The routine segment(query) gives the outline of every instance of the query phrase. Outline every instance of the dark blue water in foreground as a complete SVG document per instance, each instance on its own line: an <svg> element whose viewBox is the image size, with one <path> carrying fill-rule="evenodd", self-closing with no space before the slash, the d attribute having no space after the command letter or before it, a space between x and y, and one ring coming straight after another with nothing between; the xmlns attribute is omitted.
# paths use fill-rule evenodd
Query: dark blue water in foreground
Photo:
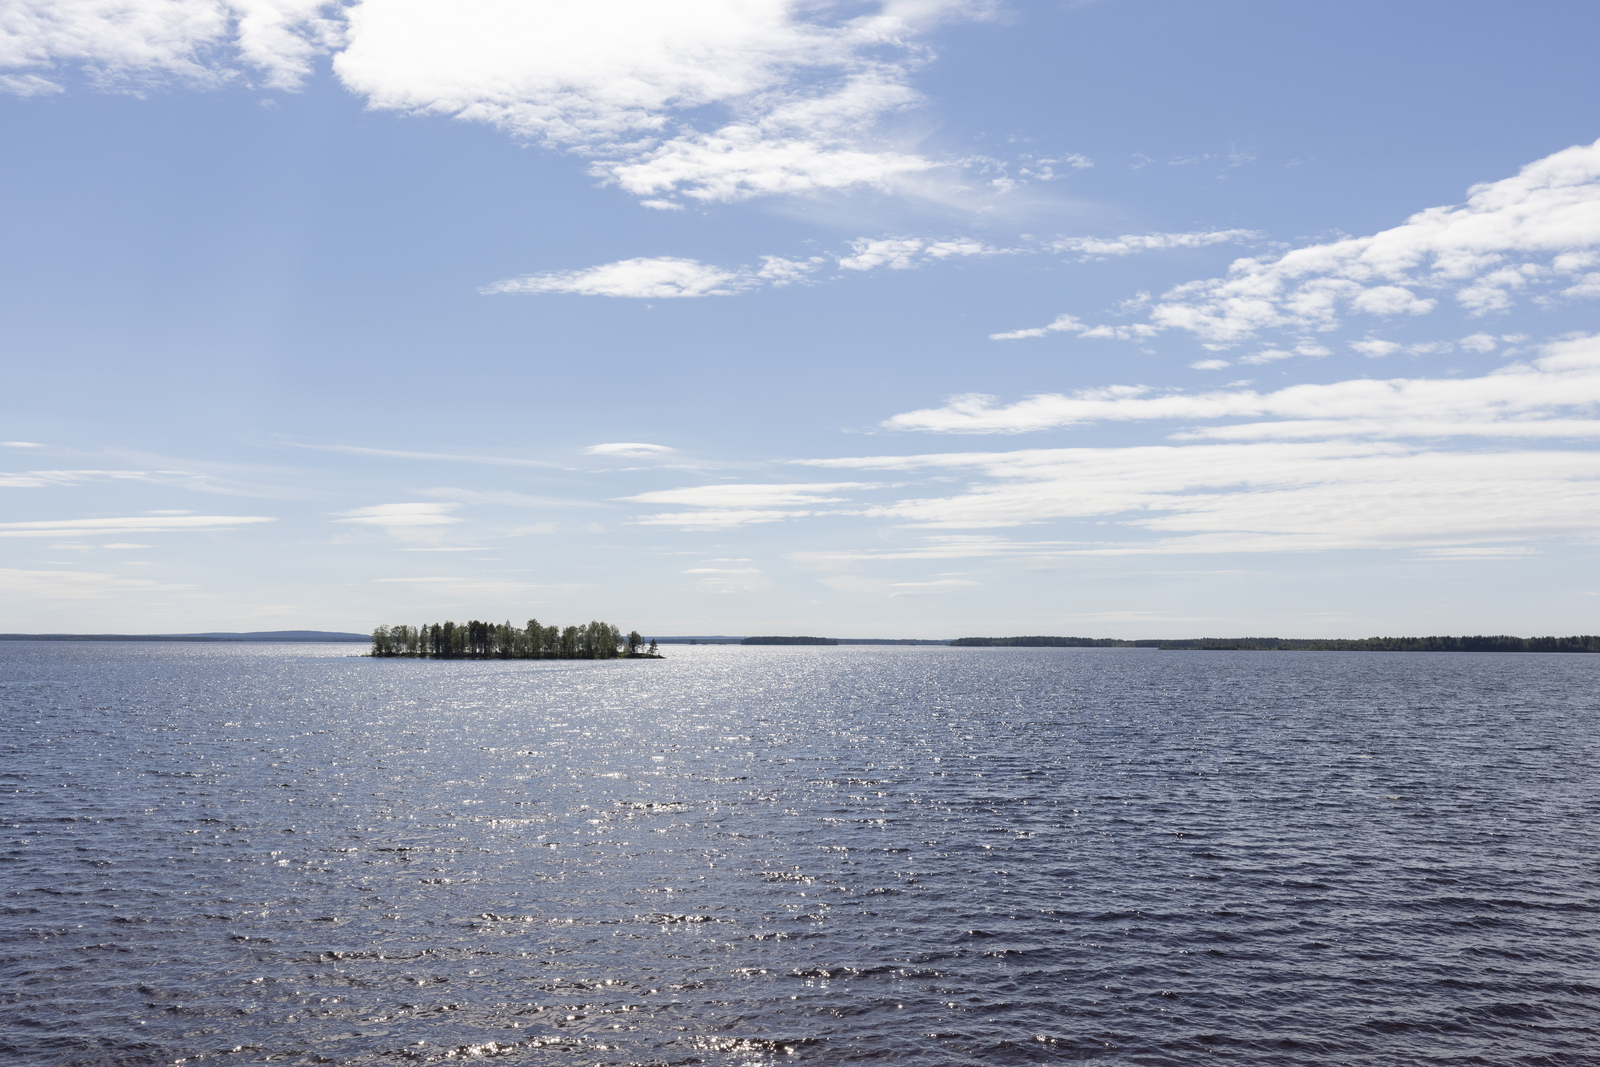
<svg viewBox="0 0 1600 1067"><path fill-rule="evenodd" d="M669 648L665 662L371 662L334 647L1 643L0 1060L52 1064L407 1064L487 1057L506 1064L1032 1064L1600 1064L1600 656L1158 652L1111 650L892 648Z"/></svg>

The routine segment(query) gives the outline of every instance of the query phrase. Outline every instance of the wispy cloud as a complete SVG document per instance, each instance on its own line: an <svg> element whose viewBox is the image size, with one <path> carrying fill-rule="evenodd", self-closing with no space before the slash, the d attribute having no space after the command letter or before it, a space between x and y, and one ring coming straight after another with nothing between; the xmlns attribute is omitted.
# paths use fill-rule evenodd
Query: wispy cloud
<svg viewBox="0 0 1600 1067"><path fill-rule="evenodd" d="M9 597L45 600L77 600L104 599L127 593L148 593L190 589L189 585L164 583L147 579L128 578L117 575L92 572L0 569L0 591Z"/></svg>
<svg viewBox="0 0 1600 1067"><path fill-rule="evenodd" d="M1542 357L1474 378L1358 379L1326 384L1295 385L1269 394L1243 389L1197 393L1162 392L1143 385L1101 387L1067 394L1042 394L1004 406L983 395L959 396L941 407L896 415L882 423L888 429L957 433L1020 433L1105 421L1172 420L1190 424L1216 420L1248 420L1221 426L1190 426L1187 436L1231 439L1353 436L1386 437L1476 435L1499 438L1600 437L1600 422L1592 410L1600 400L1600 335L1574 338L1546 345Z"/></svg>
<svg viewBox="0 0 1600 1067"><path fill-rule="evenodd" d="M672 453L674 449L664 445L644 443L604 443L590 446L584 450L585 454L611 457L644 458Z"/></svg>
<svg viewBox="0 0 1600 1067"><path fill-rule="evenodd" d="M1129 234L1113 238L1087 237L1067 237L1054 240L1047 246L1053 251L1079 254L1083 261L1106 257L1119 257L1142 252L1176 249L1201 248L1227 243L1240 243L1261 240L1267 236L1262 232L1243 229L1228 230Z"/></svg>
<svg viewBox="0 0 1600 1067"><path fill-rule="evenodd" d="M694 260L676 257L630 259L585 269L545 273L497 282L482 289L483 294L532 293L549 293L653 299L732 295L760 284L755 272L723 269Z"/></svg>
<svg viewBox="0 0 1600 1067"><path fill-rule="evenodd" d="M336 522L355 525L380 527L389 535L404 541L436 541L442 532L438 528L461 523L461 519L449 513L460 507L457 503L408 502L362 507L337 513Z"/></svg>
<svg viewBox="0 0 1600 1067"><path fill-rule="evenodd" d="M271 517L255 516L148 515L143 516L0 523L0 537L50 537L89 536L111 532L156 532L209 531L229 529L276 521Z"/></svg>
<svg viewBox="0 0 1600 1067"><path fill-rule="evenodd" d="M554 507L608 507L603 502L580 499L526 494L508 490L476 490L446 487L419 490L422 495L439 498L465 504L483 504L531 508Z"/></svg>
<svg viewBox="0 0 1600 1067"><path fill-rule="evenodd" d="M627 501L644 504L689 506L698 510L687 512L667 512L648 515L636 520L638 524L704 528L741 526L780 521L814 514L819 506L850 501L838 493L873 488L877 483L844 482L840 483L757 484L723 484L654 491L623 498Z"/></svg>
<svg viewBox="0 0 1600 1067"><path fill-rule="evenodd" d="M403 450L361 446L316 444L290 441L281 443L286 447L388 458L491 465L560 468L560 464L548 461L514 457Z"/></svg>
<svg viewBox="0 0 1600 1067"><path fill-rule="evenodd" d="M1251 442L1234 444L1033 450L811 461L832 469L954 471L973 483L945 495L904 499L864 509L864 517L934 530L987 529L1075 523L1079 540L1024 540L985 534L933 534L906 547L843 553L838 559L943 559L998 557L1442 548L1590 536L1600 520L1600 455L1568 451L1447 452L1388 443L1314 442Z"/></svg>
<svg viewBox="0 0 1600 1067"><path fill-rule="evenodd" d="M991 340L1015 340L1042 337L1050 333L1063 332L1071 333L1081 338L1130 340L1154 337L1159 333L1158 329L1147 324L1138 323L1120 326L1086 324L1071 315L1062 314L1045 326L1015 330L990 335Z"/></svg>
<svg viewBox="0 0 1600 1067"><path fill-rule="evenodd" d="M1013 247L996 246L967 236L920 237L892 235L851 239L847 250L799 259L773 255L762 256L760 266L723 267L680 257L639 257L582 269L545 272L497 282L480 289L483 294L566 294L647 299L724 296L822 278L821 269L831 260L839 271L854 274L883 269L908 270L960 259L1000 256L1051 254L1063 251L1086 251L1085 259L1170 249L1200 247L1259 236L1252 231L1229 231L1127 235L1115 239L1067 238ZM1128 327L1088 326L1067 315L1048 326L994 336L999 338L1030 337L1067 328L1085 337L1151 337L1160 331L1144 324Z"/></svg>

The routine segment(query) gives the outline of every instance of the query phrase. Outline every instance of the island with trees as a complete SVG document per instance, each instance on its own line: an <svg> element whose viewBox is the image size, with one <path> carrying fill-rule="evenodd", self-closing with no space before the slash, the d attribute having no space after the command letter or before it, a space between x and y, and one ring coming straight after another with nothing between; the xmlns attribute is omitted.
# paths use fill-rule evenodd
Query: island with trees
<svg viewBox="0 0 1600 1067"><path fill-rule="evenodd" d="M383 658L494 659L662 659L654 638L647 644L636 630L624 635L616 626L595 620L584 626L544 626L532 618L522 627L508 621L498 624L473 620L460 625L451 621L417 626L404 625L380 626L373 631L371 656Z"/></svg>

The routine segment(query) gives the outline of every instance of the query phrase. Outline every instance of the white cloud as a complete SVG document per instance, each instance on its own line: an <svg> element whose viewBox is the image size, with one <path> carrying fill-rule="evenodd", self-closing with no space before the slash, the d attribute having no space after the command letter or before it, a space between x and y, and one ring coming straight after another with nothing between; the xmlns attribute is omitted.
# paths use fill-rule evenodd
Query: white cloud
<svg viewBox="0 0 1600 1067"><path fill-rule="evenodd" d="M756 274L746 271L729 271L690 259L674 257L644 258L640 257L581 270L553 272L497 282L480 290L486 294L515 293L556 293L648 299L731 295L757 284Z"/></svg>
<svg viewBox="0 0 1600 1067"><path fill-rule="evenodd" d="M386 527L425 526L452 524L463 520L447 514L461 505L453 503L436 503L414 502L361 507L338 513L342 517L336 520L343 523L373 525Z"/></svg>
<svg viewBox="0 0 1600 1067"><path fill-rule="evenodd" d="M1580 270L1588 250L1600 244L1600 141L1592 145L1572 147L1524 167L1517 176L1472 188L1465 205L1430 208L1383 233L1297 249L1274 259L1243 258L1232 264L1227 277L1187 283L1167 292L1151 309L1150 320L1158 328L1188 331L1212 348L1230 347L1269 329L1331 331L1348 312L1384 316L1425 314L1437 305L1438 296L1448 294L1473 314L1509 309L1517 294L1560 273ZM1534 260L1549 256L1548 266Z"/></svg>
<svg viewBox="0 0 1600 1067"><path fill-rule="evenodd" d="M154 532L213 531L275 521L271 517L251 516L202 516L192 515L172 516L151 515L147 516L64 520L48 520L0 523L0 537L50 537L87 536L112 532Z"/></svg>
<svg viewBox="0 0 1600 1067"><path fill-rule="evenodd" d="M772 587L772 581L759 567L728 568L708 567L696 567L683 570L684 574L696 576L695 587L703 591L721 593L766 591Z"/></svg>
<svg viewBox="0 0 1600 1067"><path fill-rule="evenodd" d="M743 507L808 506L847 499L834 495L841 491L874 488L875 483L844 482L837 483L759 484L721 484L648 492L621 499L633 502L655 504L672 504L712 508Z"/></svg>
<svg viewBox="0 0 1600 1067"><path fill-rule="evenodd" d="M64 92L64 87L41 76L33 74L25 75L0 75L0 92L22 97L49 95Z"/></svg>
<svg viewBox="0 0 1600 1067"><path fill-rule="evenodd" d="M144 593L188 589L186 585L161 583L153 580L127 578L110 574L86 572L26 570L0 568L0 591L10 598L33 598L45 600L72 600L103 599L122 593Z"/></svg>
<svg viewBox="0 0 1600 1067"><path fill-rule="evenodd" d="M994 340L1016 340L1067 331L1083 338L1143 339L1171 329L1191 333L1211 350L1229 349L1272 329L1300 335L1335 330L1350 313L1388 318L1429 314L1446 295L1477 316L1510 310L1519 296L1536 287L1571 282L1566 288L1536 296L1538 302L1600 297L1600 271L1586 273L1600 256L1600 143L1572 147L1524 167L1516 176L1471 188L1465 205L1430 208L1386 232L1293 250L1275 258L1239 258L1225 276L1185 283L1149 303L1147 324L1092 327L1065 313L1046 326L990 334ZM1174 247L1195 247L1261 236L1251 231L1233 230L1176 234L1131 235L1115 239L1065 238L1050 247L1092 257ZM1385 355L1399 347L1370 339L1352 345L1369 356Z"/></svg>
<svg viewBox="0 0 1600 1067"><path fill-rule="evenodd" d="M554 293L646 299L731 295L768 286L775 288L808 280L826 260L821 256L797 259L765 254L759 267L745 266L726 268L678 257L635 258L584 269L543 273L497 282L480 290L483 294ZM862 238L851 241L852 253L836 257L837 265L843 270L866 271L880 268L909 269L952 258L1006 254L1015 250L997 249L970 238L959 237L939 240L915 238Z"/></svg>
<svg viewBox="0 0 1600 1067"><path fill-rule="evenodd" d="M1141 252L1181 248L1199 248L1225 243L1244 242L1263 239L1265 235L1257 231L1238 229L1220 231L1201 231L1174 233L1129 234L1114 238L1078 237L1060 238L1050 243L1049 247L1051 251L1079 253L1083 260L1112 256L1124 256Z"/></svg>
<svg viewBox="0 0 1600 1067"><path fill-rule="evenodd" d="M240 79L240 64L258 72L267 87L293 89L310 73L312 60L338 40L337 5L329 0L10 0L0 18L0 68L56 70L62 64L80 65L91 83L106 89L131 90L174 80L205 88ZM28 96L59 91L59 84L37 74L6 77L6 90Z"/></svg>
<svg viewBox="0 0 1600 1067"><path fill-rule="evenodd" d="M1594 406L1600 402L1600 335L1567 339L1544 346L1542 358L1510 365L1478 378L1358 380L1293 386L1268 394L1245 390L1200 393L1159 392L1146 386L1112 386L1061 394L1042 394L1002 407L991 397L976 394L954 397L943 407L896 415L882 423L888 429L962 433L1019 433L1102 421L1271 419L1190 430L1191 435L1211 438L1368 436L1383 437L1470 435L1539 438L1600 436L1600 420L1593 417Z"/></svg>
<svg viewBox="0 0 1600 1067"><path fill-rule="evenodd" d="M586 454L608 456L634 458L654 456L674 452L672 448L663 445L642 443L603 443L588 447L584 450Z"/></svg>
<svg viewBox="0 0 1600 1067"><path fill-rule="evenodd" d="M978 581L964 579L941 579L921 582L894 582L886 583L885 588L892 591L888 594L891 598L914 597L946 594L981 585Z"/></svg>
<svg viewBox="0 0 1600 1067"><path fill-rule="evenodd" d="M1402 346L1396 343L1379 339L1367 338L1361 341L1351 342L1349 347L1370 358L1381 358L1400 350Z"/></svg>
<svg viewBox="0 0 1600 1067"><path fill-rule="evenodd" d="M134 90L170 81L206 88L258 78L267 87L293 89L308 75L317 56L332 53L336 75L374 108L487 122L520 137L590 158L591 172L660 208L680 206L675 198L726 200L867 186L884 189L943 165L918 153L886 120L922 103L909 79L931 55L918 37L942 18L983 16L990 5L982 0L879 0L842 19L833 7L778 0L595 0L582 4L542 0L354 0L11 0L0 17L0 68L28 72L5 76L4 91L35 95L59 90L58 68L75 64L100 88Z"/></svg>
<svg viewBox="0 0 1600 1067"><path fill-rule="evenodd" d="M0 473L0 488L36 488L56 486L73 486L92 482L115 481L131 481L170 485L179 484L192 489L217 491L217 487L204 476L174 470L158 471L77 469L73 470L46 470Z"/></svg>
<svg viewBox="0 0 1600 1067"><path fill-rule="evenodd" d="M117 542L102 545L101 547L105 549L118 550L128 550L147 549L157 547L153 545L138 543Z"/></svg>
<svg viewBox="0 0 1600 1067"><path fill-rule="evenodd" d="M1097 554L1257 552L1440 548L1556 538L1589 538L1600 521L1600 454L1568 451L1439 451L1386 442L1262 442L1110 448L1048 449L806 461L830 469L951 472L968 484L950 494L898 500L863 510L864 517L935 530L1023 527L1067 521L1079 523L1080 540L1024 541L988 534L935 534L895 549L823 554L836 564L855 559L1025 558Z"/></svg>
<svg viewBox="0 0 1600 1067"><path fill-rule="evenodd" d="M438 487L418 491L424 495L469 504L484 504L520 507L602 507L607 506L594 501L572 498L552 497L519 493L508 490L476 490L448 487Z"/></svg>
<svg viewBox="0 0 1600 1067"><path fill-rule="evenodd" d="M1063 314L1045 326L992 334L988 336L993 340L1013 340L1042 337L1055 332L1068 332L1087 339L1103 339L1136 340L1155 336L1159 330L1146 324L1132 324L1127 326L1087 325L1071 315Z"/></svg>
<svg viewBox="0 0 1600 1067"><path fill-rule="evenodd" d="M508 457L402 450L346 445L322 445L294 442L282 442L288 447L371 456L385 458L409 459L494 465L548 467L559 467L560 464L548 461Z"/></svg>
<svg viewBox="0 0 1600 1067"><path fill-rule="evenodd" d="M690 527L729 527L773 522L816 514L819 505L847 502L850 498L836 495L841 492L875 488L877 483L844 482L840 483L757 484L721 484L647 492L622 499L635 503L689 506L700 510L688 512L655 513L636 520L639 524Z"/></svg>
<svg viewBox="0 0 1600 1067"><path fill-rule="evenodd" d="M813 280L828 257L817 255L802 259L764 254L760 266L723 267L680 257L639 257L583 269L547 272L499 281L480 289L483 294L557 293L642 299L719 296ZM831 256L841 271L908 270L948 260L1005 255L1036 254L1079 239L1066 239L1051 246L997 247L967 236L936 238L887 236L855 238L849 242L850 252ZM1043 336L1051 332L1069 331L1088 339L1142 339L1156 336L1161 330L1147 324L1091 326L1065 314L1047 326L990 335L1001 340ZM1254 236L1251 231L1224 231L1216 233L1130 235L1112 241L1118 255L1169 247L1196 247L1241 235ZM1138 305L1148 304L1147 293Z"/></svg>
<svg viewBox="0 0 1600 1067"><path fill-rule="evenodd" d="M841 269L864 271L885 267L893 269L910 269L935 261L958 257L1008 254L1011 250L992 247L974 239L964 238L933 240L917 238L858 239L851 242L852 254L837 259Z"/></svg>
<svg viewBox="0 0 1600 1067"><path fill-rule="evenodd" d="M421 576L375 579L374 584L395 584L415 586L417 592L435 592L447 596L460 596L479 595L488 596L504 594L511 595L522 594L542 587L535 583L453 576Z"/></svg>
<svg viewBox="0 0 1600 1067"><path fill-rule="evenodd" d="M1309 343L1302 343L1295 346L1292 352L1274 348L1265 349L1240 357L1238 362L1250 365L1264 365L1290 358L1297 355L1309 358L1319 358L1332 354L1326 347Z"/></svg>
<svg viewBox="0 0 1600 1067"><path fill-rule="evenodd" d="M12 448L32 449L45 447L43 445L35 442L12 441L0 442L0 446Z"/></svg>
<svg viewBox="0 0 1600 1067"><path fill-rule="evenodd" d="M363 507L337 513L340 517L334 520L339 523L379 527L395 539L411 542L433 542L439 540L443 532L440 528L463 521L450 513L462 505L454 503L409 502Z"/></svg>
<svg viewBox="0 0 1600 1067"><path fill-rule="evenodd" d="M350 11L350 46L334 60L341 79L377 107L489 122L526 138L593 157L593 172L660 206L677 194L700 200L731 200L756 195L836 189L858 184L882 187L935 166L875 128L881 119L921 101L908 82L912 67L923 56L915 36L932 22L970 6L959 2L880 3L855 18L825 22L828 12L779 0L614 0L581 4L464 0L451 5L365 0ZM703 129L683 122L687 112L717 114Z"/></svg>
<svg viewBox="0 0 1600 1067"><path fill-rule="evenodd" d="M1190 364L1192 369L1201 370L1214 370L1226 368L1231 365L1228 360L1220 359L1207 359L1194 362Z"/></svg>

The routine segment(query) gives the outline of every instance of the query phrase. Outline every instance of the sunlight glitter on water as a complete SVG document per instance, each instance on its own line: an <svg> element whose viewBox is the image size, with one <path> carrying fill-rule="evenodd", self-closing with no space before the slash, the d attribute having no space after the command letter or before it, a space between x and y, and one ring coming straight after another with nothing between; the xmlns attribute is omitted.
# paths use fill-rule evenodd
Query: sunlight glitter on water
<svg viewBox="0 0 1600 1067"><path fill-rule="evenodd" d="M673 648L667 661L569 662L370 661L328 647L11 644L0 677L6 720L5 1052L10 1061L48 1063L421 1063L490 1056L508 1062L650 1063L886 1060L893 1063L1186 1062L1215 1057L1238 1063L1578 1063L1596 1013L1596 698L1598 661L1585 657L909 648Z"/></svg>

